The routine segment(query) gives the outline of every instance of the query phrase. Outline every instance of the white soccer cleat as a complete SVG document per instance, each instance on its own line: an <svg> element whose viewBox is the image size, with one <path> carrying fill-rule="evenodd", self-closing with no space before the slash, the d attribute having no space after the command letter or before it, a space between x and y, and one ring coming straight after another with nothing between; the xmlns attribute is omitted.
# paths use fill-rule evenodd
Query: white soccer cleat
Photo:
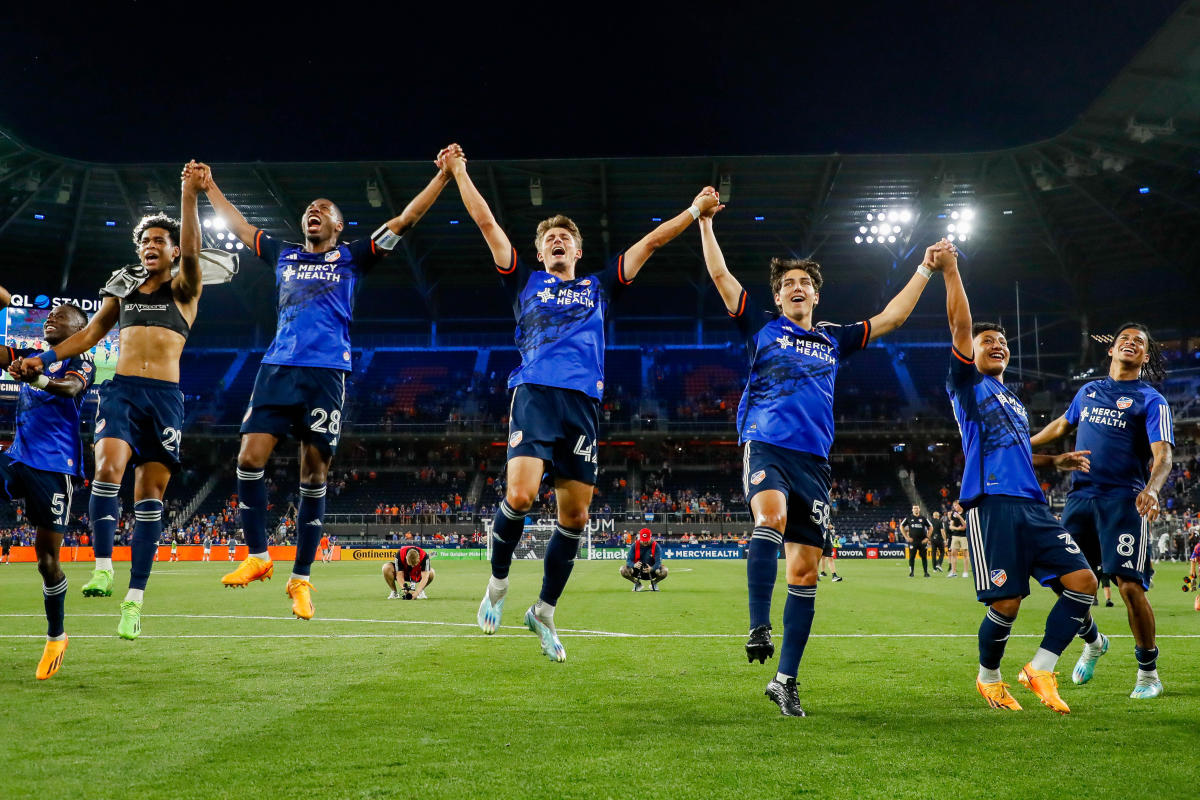
<svg viewBox="0 0 1200 800"><path fill-rule="evenodd" d="M1072 672L1072 682L1078 685L1087 683L1093 676L1096 663L1100 657L1106 653L1109 647L1109 638L1101 633L1099 647L1095 648L1089 645L1085 646Z"/></svg>
<svg viewBox="0 0 1200 800"><path fill-rule="evenodd" d="M1130 696L1131 699L1150 699L1158 697L1163 693L1163 685L1160 679L1156 677L1146 677L1139 674L1136 685Z"/></svg>
<svg viewBox="0 0 1200 800"><path fill-rule="evenodd" d="M387 598L388 600L399 599L401 594L394 590L390 592Z"/></svg>
<svg viewBox="0 0 1200 800"><path fill-rule="evenodd" d="M426 594L423 589L418 595L416 595L415 599L423 600L428 599Z"/></svg>
<svg viewBox="0 0 1200 800"><path fill-rule="evenodd" d="M494 634L500 625L505 598L501 598L497 603L491 604L489 594L486 589L477 613L477 622L481 630L486 634Z"/></svg>
<svg viewBox="0 0 1200 800"><path fill-rule="evenodd" d="M559 640L553 627L549 626L535 614L534 606L530 606L525 615L525 624L530 630L539 636L542 652L553 661L560 662L565 662L566 658L565 649Z"/></svg>

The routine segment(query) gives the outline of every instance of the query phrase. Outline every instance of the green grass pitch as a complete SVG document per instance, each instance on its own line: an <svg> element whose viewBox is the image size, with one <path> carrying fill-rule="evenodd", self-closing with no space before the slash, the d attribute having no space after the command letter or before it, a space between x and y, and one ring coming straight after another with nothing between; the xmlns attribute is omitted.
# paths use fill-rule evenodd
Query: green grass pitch
<svg viewBox="0 0 1200 800"><path fill-rule="evenodd" d="M1130 701L1136 666L1122 603L1094 610L1113 643L1089 685L1075 688L1068 677L1081 646L1074 642L1060 661L1062 694L1074 713L1060 718L1015 683L1016 672L1036 647L1052 594L1036 588L1016 624L1002 670L1024 712L991 711L975 692L976 630L982 613L967 579L908 578L906 567L894 562L843 562L844 582L819 584L816 621L798 679L808 719L784 719L762 693L778 661L748 665L742 648L746 629L744 562L676 561L661 593L632 593L613 562L579 562L556 615L569 661L558 665L541 656L534 635L517 626L540 585L541 562L517 562L502 631L485 638L473 624L487 572L486 562L441 561L428 601L388 601L379 563L342 562L314 567L316 620L292 620L283 590L289 564L278 565L275 580L237 591L219 585L227 563L158 563L148 588L142 638L128 643L114 634L129 565L119 563L115 597L85 600L79 593L91 566L70 564L66 630L73 637L61 672L47 682L33 680L44 632L39 578L32 563L0 566L0 797L219 798L673 798L774 797L989 798L1188 796L1195 789L1200 704L1200 615L1179 588L1184 565L1161 564L1152 598L1158 616L1164 696L1154 701ZM781 580L773 613L778 636L783 603Z"/></svg>

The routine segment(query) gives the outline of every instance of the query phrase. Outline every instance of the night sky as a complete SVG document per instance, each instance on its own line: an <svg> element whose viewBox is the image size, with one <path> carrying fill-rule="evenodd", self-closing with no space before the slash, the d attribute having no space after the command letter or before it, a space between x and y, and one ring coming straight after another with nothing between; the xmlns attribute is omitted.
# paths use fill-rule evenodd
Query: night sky
<svg viewBox="0 0 1200 800"><path fill-rule="evenodd" d="M732 2L709 14L697 3L644 4L637 15L610 4L584 3L537 12L505 2L504 14L478 15L467 6L392 4L389 12L357 10L347 4L295 5L277 15L196 4L186 18L166 4L99 3L40 19L9 10L0 13L0 125L34 147L79 159L122 162L241 161L407 160L429 158L447 141L458 140L474 158L958 151L1021 145L1060 133L1092 102L1179 5L1175 0L1140 0L1136 3L1006 3L828 4L821 12Z"/></svg>

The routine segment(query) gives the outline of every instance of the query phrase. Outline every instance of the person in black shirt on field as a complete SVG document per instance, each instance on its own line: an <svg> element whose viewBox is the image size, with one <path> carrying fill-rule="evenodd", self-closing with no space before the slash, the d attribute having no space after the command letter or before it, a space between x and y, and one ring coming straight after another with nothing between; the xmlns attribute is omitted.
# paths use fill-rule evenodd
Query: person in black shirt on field
<svg viewBox="0 0 1200 800"><path fill-rule="evenodd" d="M910 568L909 577L914 577L915 560L916 554L920 555L925 577L930 577L926 545L931 530L933 526L929 519L921 515L920 506L914 505L910 516L905 518L901 524L901 531L909 545L909 564Z"/></svg>
<svg viewBox="0 0 1200 800"><path fill-rule="evenodd" d="M949 521L940 512L934 511L932 519L932 530L930 538L931 554L934 572L942 572L941 565L946 555L946 529Z"/></svg>

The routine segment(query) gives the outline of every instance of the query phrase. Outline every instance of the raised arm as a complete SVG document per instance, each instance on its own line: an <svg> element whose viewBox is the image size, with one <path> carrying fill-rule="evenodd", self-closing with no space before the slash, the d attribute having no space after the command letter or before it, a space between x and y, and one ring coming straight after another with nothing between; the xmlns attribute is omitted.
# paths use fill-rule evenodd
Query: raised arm
<svg viewBox="0 0 1200 800"><path fill-rule="evenodd" d="M972 319L968 299L957 266L956 254L942 251L935 258L935 263L940 259L946 290L948 319L954 348L969 359L973 354Z"/></svg>
<svg viewBox="0 0 1200 800"><path fill-rule="evenodd" d="M738 304L742 296L743 288L739 281L734 277L728 268L716 238L712 219L724 206L718 205L706 213L702 213L699 221L703 253L707 271L730 314L738 314Z"/></svg>
<svg viewBox="0 0 1200 800"><path fill-rule="evenodd" d="M870 340L874 340L900 327L909 317L934 272L940 269L935 263L934 258L935 253L954 247L949 242L942 240L926 249L923 261L908 283L887 305L883 310L869 320L870 326Z"/></svg>
<svg viewBox="0 0 1200 800"><path fill-rule="evenodd" d="M703 214L716 208L719 204L719 195L713 187L707 185L693 200L691 206L672 218L667 220L625 251L622 270L626 280L631 281L654 252L678 236Z"/></svg>
<svg viewBox="0 0 1200 800"><path fill-rule="evenodd" d="M99 343L117 322L119 315L119 300L114 297L106 297L99 310L84 328L57 345L49 352L55 354L50 363L66 360L89 350ZM11 371L23 378L35 377L42 373L47 364L44 356L30 356L13 363L19 368Z"/></svg>
<svg viewBox="0 0 1200 800"><path fill-rule="evenodd" d="M257 228L249 223L233 204L227 199L216 184L210 167L202 163L198 163L197 167L203 170L206 177L204 191L210 203L229 229L243 244L254 252L254 238Z"/></svg>
<svg viewBox="0 0 1200 800"><path fill-rule="evenodd" d="M181 252L179 273L173 278L173 289L177 299L185 303L195 302L202 290L202 274L199 257L202 246L202 238L198 210L198 193L203 190L206 177L205 172L194 160L185 165L181 179L181 219L180 242Z"/></svg>
<svg viewBox="0 0 1200 800"><path fill-rule="evenodd" d="M466 210L482 233L492 254L495 264L507 267L511 260L513 248L509 239L496 220L491 210L467 173L465 156L461 148L456 144L451 144L443 158L443 163L454 179L458 188Z"/></svg>
<svg viewBox="0 0 1200 800"><path fill-rule="evenodd" d="M1031 446L1036 447L1050 443L1059 439L1069 434L1075 427L1069 423L1064 415L1054 420L1048 424L1040 431L1031 437Z"/></svg>
<svg viewBox="0 0 1200 800"><path fill-rule="evenodd" d="M447 167L446 158L452 148L448 147L440 151L436 160L439 170L431 180L405 207L399 215L387 221L385 225L395 236L402 236L416 225L437 199L452 179Z"/></svg>

